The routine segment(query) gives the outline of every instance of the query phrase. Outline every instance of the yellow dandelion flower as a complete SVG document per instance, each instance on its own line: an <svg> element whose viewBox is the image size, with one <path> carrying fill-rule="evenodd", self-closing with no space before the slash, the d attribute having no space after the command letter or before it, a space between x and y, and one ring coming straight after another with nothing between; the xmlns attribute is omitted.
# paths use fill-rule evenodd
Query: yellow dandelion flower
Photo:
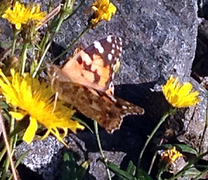
<svg viewBox="0 0 208 180"><path fill-rule="evenodd" d="M177 151L175 146L171 147L170 149L168 149L161 154L161 161L169 163L173 163L179 158L184 156L178 151Z"/></svg>
<svg viewBox="0 0 208 180"><path fill-rule="evenodd" d="M36 21L37 25L45 18L46 14L45 12L40 11L40 6L39 4L35 5L36 4L31 5L31 7L27 7L22 4L21 4L17 1L13 7L8 8L2 16L4 18L11 22L13 24L14 24L16 29L19 30L20 30L23 24L28 24L26 23L30 20L32 20Z"/></svg>
<svg viewBox="0 0 208 180"><path fill-rule="evenodd" d="M17 120L21 120L27 113L30 117L30 123L27 129L24 134L23 139L26 143L31 143L35 135L35 133L38 127L38 123L44 126L47 130L46 134L41 138L43 139L47 137L51 133L61 142L66 145L62 139L67 135L69 129L74 132L78 129L84 129L84 126L81 125L76 121L71 120L70 117L74 114L74 110L70 109L63 105L64 101L57 101L55 111L53 111L54 107L54 103L52 100L53 93L50 86L45 83L41 83L36 79L32 78L28 73L24 73L23 76L16 72L12 68L11 73L12 77L6 77L0 69L0 83L1 91L5 98L8 104L14 107L18 107L16 112L10 112L11 116ZM57 129L62 129L64 133L62 136Z"/></svg>
<svg viewBox="0 0 208 180"><path fill-rule="evenodd" d="M93 3L91 7L94 12L94 15L92 20L91 21L92 25L96 25L99 22L103 20L109 21L111 20L113 15L114 15L116 11L116 7L108 0L97 0L97 1Z"/></svg>
<svg viewBox="0 0 208 180"><path fill-rule="evenodd" d="M172 76L170 76L170 77L164 86L162 86L162 90L165 97L170 104L174 107L180 108L185 107L192 106L199 102L200 102L200 98L198 97L199 93L198 91L193 91L193 86L191 83L187 82L186 82L182 84L178 82L178 78L176 78Z"/></svg>

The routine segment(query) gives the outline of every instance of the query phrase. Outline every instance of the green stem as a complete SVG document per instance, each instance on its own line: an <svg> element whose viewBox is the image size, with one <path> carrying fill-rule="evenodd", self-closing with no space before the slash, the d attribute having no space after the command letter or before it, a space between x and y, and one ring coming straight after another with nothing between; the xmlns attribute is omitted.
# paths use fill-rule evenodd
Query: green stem
<svg viewBox="0 0 208 180"><path fill-rule="evenodd" d="M6 180L6 177L9 170L9 160L8 157L5 161L5 165L1 176L1 180Z"/></svg>
<svg viewBox="0 0 208 180"><path fill-rule="evenodd" d="M64 51L51 61L53 62L62 56L70 50L68 49L71 49L80 38L90 29L91 25L88 25L77 37Z"/></svg>
<svg viewBox="0 0 208 180"><path fill-rule="evenodd" d="M21 54L21 67L20 71L21 75L25 72L26 62L27 56L27 52L29 43L27 41L23 46L23 48Z"/></svg>
<svg viewBox="0 0 208 180"><path fill-rule="evenodd" d="M1 161L6 152L6 147L4 147L2 151L0 153L0 161Z"/></svg>
<svg viewBox="0 0 208 180"><path fill-rule="evenodd" d="M77 7L65 20L67 20L74 15L83 4L85 1L86 0L82 0L82 1Z"/></svg>
<svg viewBox="0 0 208 180"><path fill-rule="evenodd" d="M18 32L15 28L14 33L14 37L12 42L11 55L12 57L14 54L14 53L16 46L17 39L19 31Z"/></svg>
<svg viewBox="0 0 208 180"><path fill-rule="evenodd" d="M140 168L140 165L142 157L146 148L150 141L153 137L156 132L159 128L169 115L170 115L175 113L177 109L171 109L166 113L164 114L157 125L153 130L149 136L146 142L145 143L145 144L140 153L138 161L138 168Z"/></svg>
<svg viewBox="0 0 208 180"><path fill-rule="evenodd" d="M152 174L151 173L151 171L153 167L155 161L158 153L156 150L152 159L151 164L148 171L148 175ZM163 142L163 139L162 138L159 144L160 146Z"/></svg>
<svg viewBox="0 0 208 180"><path fill-rule="evenodd" d="M96 138L98 145L98 149L99 147L100 154L104 162L106 169L107 175L109 180L111 180L110 171L107 165L107 160L103 152L101 143L98 130L98 125L97 121L94 120L94 125Z"/></svg>
<svg viewBox="0 0 208 180"><path fill-rule="evenodd" d="M63 12L60 17L57 25L54 32L53 33L50 38L50 40L47 45L42 55L37 67L34 72L32 76L33 78L36 77L37 73L38 72L47 52L50 47L54 37L55 37L59 30L64 20L67 18L68 14L70 14L71 13L74 1L75 0L69 0L64 4L63 11ZM46 39L48 39L47 37Z"/></svg>
<svg viewBox="0 0 208 180"><path fill-rule="evenodd" d="M40 59L37 67L34 72L32 76L34 78L36 77L37 73L38 72L43 61L45 57L47 52L48 52L48 50L50 47L53 39L57 33L63 21L61 19L63 18L60 18L60 19L57 26L55 31L53 35L49 38L49 35L47 35L48 37L43 38L45 39L45 40L43 44L45 45L49 39L50 39L51 39L48 43L45 49L44 50L43 54L41 55L41 59Z"/></svg>
<svg viewBox="0 0 208 180"><path fill-rule="evenodd" d="M42 55L40 60L39 61L38 65L35 70L32 76L34 78L35 78L39 70L42 63L49 48L52 42L51 40L47 45L45 49L43 54Z"/></svg>
<svg viewBox="0 0 208 180"><path fill-rule="evenodd" d="M85 32L87 32L88 29L89 31L90 26L90 25L86 27L77 37L66 49L66 50L62 52L62 53L52 60L52 62L53 62L62 56L67 52L68 52L69 48L70 50L78 40L81 36L82 37ZM33 74L33 79L37 74L38 70L39 70L45 56L52 42L52 40L51 40L46 47L44 52L43 55L42 55L37 67L34 73ZM52 37L51 39L53 39Z"/></svg>
<svg viewBox="0 0 208 180"><path fill-rule="evenodd" d="M7 174L9 170L9 166L11 163L11 168L13 176L14 179L17 180L17 176L15 170L15 168L12 158L14 146L16 146L16 138L14 137L10 138L9 143L8 142L6 131L6 130L3 123L3 118L1 114L0 115L0 124L3 130L3 134L5 145L5 149L6 147L7 153L8 155L6 161L5 159L5 164L1 179L2 180L6 179L7 178ZM14 122L15 124L14 118L11 118L10 129L10 134L14 129L14 124L15 126Z"/></svg>
<svg viewBox="0 0 208 180"><path fill-rule="evenodd" d="M162 177L163 172L167 171L168 166L163 166L165 167L161 167L160 166L159 171L157 175L157 179L159 180L162 180L161 175Z"/></svg>

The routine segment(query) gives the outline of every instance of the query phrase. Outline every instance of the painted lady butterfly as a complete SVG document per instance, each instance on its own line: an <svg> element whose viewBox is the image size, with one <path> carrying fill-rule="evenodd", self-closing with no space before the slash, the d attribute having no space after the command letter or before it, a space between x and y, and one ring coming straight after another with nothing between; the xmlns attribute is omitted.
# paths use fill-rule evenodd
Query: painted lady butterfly
<svg viewBox="0 0 208 180"><path fill-rule="evenodd" d="M119 129L121 124L124 117L131 114L144 114L144 109L124 100L114 96L114 86L112 81L114 77L116 66L120 61L120 58L122 50L122 43L121 38L113 36L108 36L108 37L95 42L91 45L85 49L78 52L71 58L69 58L62 68L57 67L59 66L52 65L49 67L48 72L54 92L57 92L59 98L74 106L78 110L87 117L95 120L104 128L110 133L114 133L114 130Z"/></svg>

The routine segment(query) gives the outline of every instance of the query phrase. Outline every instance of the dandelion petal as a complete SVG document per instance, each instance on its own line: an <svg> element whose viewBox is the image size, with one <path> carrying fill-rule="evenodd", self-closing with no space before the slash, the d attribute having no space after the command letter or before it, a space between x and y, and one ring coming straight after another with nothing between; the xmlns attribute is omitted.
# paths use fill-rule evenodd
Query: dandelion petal
<svg viewBox="0 0 208 180"><path fill-rule="evenodd" d="M26 131L25 132L24 137L23 135L23 139L26 143L30 144L32 141L35 135L36 131L38 127L38 125L36 119L35 119L31 117L30 118L30 123Z"/></svg>

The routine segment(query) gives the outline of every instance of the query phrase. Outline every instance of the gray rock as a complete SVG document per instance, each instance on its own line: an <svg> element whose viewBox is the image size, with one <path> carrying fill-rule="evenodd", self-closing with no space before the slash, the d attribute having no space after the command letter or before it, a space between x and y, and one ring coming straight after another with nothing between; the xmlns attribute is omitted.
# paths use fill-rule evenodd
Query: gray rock
<svg viewBox="0 0 208 180"><path fill-rule="evenodd" d="M28 168L42 176L46 180L54 180L62 178L60 170L61 170L61 166L63 157L63 153L72 152L75 156L77 164L81 166L82 162L89 161L89 173L97 179L102 180L106 179L107 176L105 166L99 153L100 152L90 152L86 149L85 144L82 140L80 140L77 136L73 134L69 134L65 141L68 141L69 149L62 147L64 146L53 137L49 136L46 140L40 141L34 141L29 145L22 143L18 146L17 145L17 150L15 154L16 158L19 159L23 152L29 151L25 157L22 162ZM114 163L120 165L126 153L119 151L104 151L105 156L109 161ZM90 175L86 175L87 179L94 179ZM112 177L114 175L111 171Z"/></svg>
<svg viewBox="0 0 208 180"><path fill-rule="evenodd" d="M104 180L108 179L108 176L107 176L105 164L102 162L101 157L99 152L94 152L96 153L89 153L89 159L93 160L90 163L89 173L93 175L97 180ZM107 160L108 158L109 162L112 162L119 165L122 162L125 155L125 153L121 152L104 151L104 154ZM114 175L115 174L111 172L110 174L112 178Z"/></svg>
<svg viewBox="0 0 208 180"><path fill-rule="evenodd" d="M40 141L40 140L33 141L30 145L29 145L25 143L21 143L18 147L17 145L17 150L15 154L16 158L18 159L21 157L22 153L28 151L28 155L27 153L26 156L23 160L22 163L27 167L34 171L38 171L39 168L40 170L44 167L48 167L46 166L51 163L53 156L58 153L58 151L64 146L59 142L57 141L55 137L50 136L50 137L45 140Z"/></svg>
<svg viewBox="0 0 208 180"><path fill-rule="evenodd" d="M118 8L118 13L113 17L112 21L107 23L103 22L94 30L91 30L83 36L80 40L85 46L102 37L108 34L114 34L120 36L123 40L124 46L121 70L119 73L116 84L150 82L156 80L162 75L167 76L171 73L182 76L190 76L191 68L195 53L197 32L198 23L197 18L197 4L195 0L187 1L154 1L150 0L144 1L134 1L121 1L116 4ZM68 45L72 40L86 25L86 19L81 11L79 17L75 16L63 25L63 30L56 40L59 44Z"/></svg>

